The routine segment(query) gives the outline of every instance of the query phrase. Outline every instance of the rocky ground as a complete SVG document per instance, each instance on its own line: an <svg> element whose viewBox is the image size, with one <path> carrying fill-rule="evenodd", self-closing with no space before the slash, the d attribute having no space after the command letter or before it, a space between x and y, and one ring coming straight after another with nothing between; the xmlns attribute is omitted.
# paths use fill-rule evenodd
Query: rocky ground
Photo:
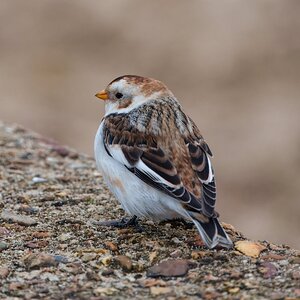
<svg viewBox="0 0 300 300"><path fill-rule="evenodd" d="M104 185L100 174L96 171L93 159L17 126L0 123L0 299L124 299L128 298L139 299L285 299L300 299L300 252L285 245L275 245L267 241L254 242L248 240L230 225L223 224L235 243L235 250L209 250L204 247L195 229L179 222L166 222L162 224L155 224L149 220L141 222L144 231L140 232L133 228L120 229L100 227L94 221L120 218L124 214Z"/></svg>

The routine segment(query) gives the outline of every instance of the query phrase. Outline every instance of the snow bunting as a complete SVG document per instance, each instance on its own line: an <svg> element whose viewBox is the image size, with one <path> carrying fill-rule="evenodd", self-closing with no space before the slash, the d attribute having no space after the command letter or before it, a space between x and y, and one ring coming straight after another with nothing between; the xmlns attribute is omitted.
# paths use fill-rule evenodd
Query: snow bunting
<svg viewBox="0 0 300 300"><path fill-rule="evenodd" d="M105 115L96 134L94 147L97 166L103 175L105 181L128 215L133 216L126 224L133 224L138 217L149 218L155 221L159 221L179 218L192 221L197 228L202 239L209 248L213 248L218 245L228 248L232 247L232 242L218 221L218 213L214 210L216 199L216 189L214 172L210 161L211 151L194 122L183 111L181 106L171 91L161 82L154 79L131 75L125 75L115 79L102 91L95 95L105 101ZM106 223L111 225L115 223Z"/></svg>

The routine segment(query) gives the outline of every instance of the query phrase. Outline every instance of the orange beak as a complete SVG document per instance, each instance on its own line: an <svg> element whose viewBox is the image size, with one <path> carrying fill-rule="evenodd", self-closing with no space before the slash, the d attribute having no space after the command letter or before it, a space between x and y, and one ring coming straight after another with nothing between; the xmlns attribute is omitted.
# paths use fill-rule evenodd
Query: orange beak
<svg viewBox="0 0 300 300"><path fill-rule="evenodd" d="M102 90L102 91L96 94L95 96L100 99L103 100L107 100L108 99L108 95L106 91L104 90Z"/></svg>

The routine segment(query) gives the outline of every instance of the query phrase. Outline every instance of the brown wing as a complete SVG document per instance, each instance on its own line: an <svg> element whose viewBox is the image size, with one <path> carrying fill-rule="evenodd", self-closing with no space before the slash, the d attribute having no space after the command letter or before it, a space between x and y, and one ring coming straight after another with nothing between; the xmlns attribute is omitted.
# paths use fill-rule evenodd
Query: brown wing
<svg viewBox="0 0 300 300"><path fill-rule="evenodd" d="M182 138L175 139L174 146L167 145L166 141L157 136L138 131L136 127L131 126L127 115L118 114L106 117L104 121L104 142L107 152L126 166L129 170L146 183L179 200L192 210L202 213L207 216L214 216L214 203L212 195L215 194L215 189L214 180L206 184L200 183L208 177L210 164L204 149L205 146L202 141L193 143L190 141L191 137L185 140Z"/></svg>

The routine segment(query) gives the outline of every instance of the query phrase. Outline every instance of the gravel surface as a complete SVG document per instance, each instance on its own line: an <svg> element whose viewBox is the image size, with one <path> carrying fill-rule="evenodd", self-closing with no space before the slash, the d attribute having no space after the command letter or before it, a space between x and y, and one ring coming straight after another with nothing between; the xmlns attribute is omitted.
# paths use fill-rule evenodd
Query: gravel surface
<svg viewBox="0 0 300 300"><path fill-rule="evenodd" d="M123 299L127 298L140 299L288 299L300 299L300 252L285 245L275 245L266 241L255 242L249 241L229 224L223 224L235 243L235 250L209 250L205 248L194 228L179 221L156 224L146 220L141 222L142 232L133 228L116 229L98 226L95 221L122 218L123 212L103 183L101 176L97 171L93 159L29 131L19 126L0 123L0 299Z"/></svg>

